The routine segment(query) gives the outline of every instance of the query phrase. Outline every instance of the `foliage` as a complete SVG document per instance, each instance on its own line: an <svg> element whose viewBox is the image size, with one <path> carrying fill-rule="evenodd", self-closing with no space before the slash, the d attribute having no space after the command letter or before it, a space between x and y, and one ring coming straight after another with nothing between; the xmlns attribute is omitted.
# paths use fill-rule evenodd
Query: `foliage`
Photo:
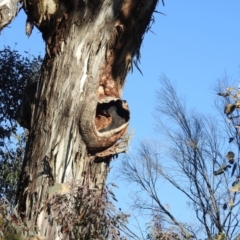
<svg viewBox="0 0 240 240"><path fill-rule="evenodd" d="M16 212L15 210L11 211L12 208L10 203L5 199L1 198L0 201L0 239L9 240L24 240L21 236L25 231L30 232L26 225L24 225L20 217Z"/></svg>
<svg viewBox="0 0 240 240"><path fill-rule="evenodd" d="M120 236L120 230L124 231L124 227L127 222L128 216L121 211L117 213L111 199L116 200L113 193L108 186L104 189L101 190L95 187L90 189L88 184L81 184L80 183L67 187L66 184L61 184L63 185L60 189L58 183L50 189L51 195L46 207L51 210L49 217L53 218L61 228L59 234L70 236L70 239L94 239L126 239Z"/></svg>
<svg viewBox="0 0 240 240"><path fill-rule="evenodd" d="M115 186L114 184L110 184L106 188L102 190L95 188L91 189L86 185L77 184L69 186L66 184L57 184L48 189L50 193L49 198L43 206L49 210L49 218L54 221L60 226L58 235L64 236L68 236L68 239L116 239L123 240L127 238L121 236L120 231L125 232L129 236L131 235L127 232L125 226L128 221L128 215L120 211L117 213L111 199L116 200L114 195L109 186ZM0 239L33 240L42 239L39 237L34 237L37 233L29 228L27 222L24 222L15 209L12 210L10 203L5 199L0 199Z"/></svg>
<svg viewBox="0 0 240 240"><path fill-rule="evenodd" d="M232 179L230 191L236 194L236 193L240 191L240 161L239 157L240 153L240 106L240 85L237 89L228 85L228 79L225 75L224 81L223 81L218 85L217 89L218 93L217 94L222 97L220 101L216 105L219 110L224 106L224 113L226 117L225 126L226 131L228 138L229 145L231 145L231 149L235 149L228 152L225 157L228 159L228 166L232 166L231 175ZM220 112L223 114L223 111Z"/></svg>
<svg viewBox="0 0 240 240"><path fill-rule="evenodd" d="M0 120L1 124L0 131L0 146L4 146L4 138L10 138L12 133L16 134L17 129L17 125L15 119L16 112L19 106L23 91L27 83L33 80L38 78L40 66L42 61L40 57L35 58L34 56L32 60L26 57L22 57L18 52L14 50L10 50L8 46L5 49L0 51L0 110Z"/></svg>
<svg viewBox="0 0 240 240"><path fill-rule="evenodd" d="M17 189L17 183L19 174L21 169L23 158L26 139L26 135L27 134L23 133L13 136L11 139L16 142L14 143L9 140L5 147L2 149L0 149L0 159L1 157L0 164L1 162L0 169L0 197L4 197L9 200L12 206L14 205L15 197Z"/></svg>
<svg viewBox="0 0 240 240"><path fill-rule="evenodd" d="M167 229L164 228L164 224L162 220L162 217L158 215L157 215L153 218L152 223L150 226L150 231L147 235L146 239L149 240L164 240L162 239L169 240L181 240L182 238L178 230L173 228Z"/></svg>
<svg viewBox="0 0 240 240"><path fill-rule="evenodd" d="M163 221L168 225L178 229L182 239L199 239L198 234L204 235L209 239L234 239L239 233L238 225L240 220L240 200L236 194L239 190L239 154L240 138L237 121L240 119L238 113L239 109L238 102L239 91L235 91L234 94L230 94L230 89L226 93L220 92L226 98L231 98L231 101L226 104L221 104L222 113L225 105L225 113L228 118L228 122L232 125L230 134L229 127L223 131L217 120L209 116L199 114L195 111L189 113L186 109L185 103L178 95L168 79L164 75L161 79L162 88L157 94L157 98L158 102L156 110L157 130L162 133L165 137L161 144L157 144L152 141L146 141L141 143L138 153L134 156L126 156L120 170L120 174L123 179L130 183L135 183L141 188L141 194L135 194L134 207L142 211L147 212L156 216L164 216ZM175 218L173 214L161 202L160 194L158 190L158 183L161 179L166 181L186 197L189 206L194 211L198 224L184 223ZM228 134L228 144L225 140L224 134ZM142 193L143 190L147 194L148 200ZM235 144L236 149L231 145Z"/></svg>
<svg viewBox="0 0 240 240"><path fill-rule="evenodd" d="M27 83L36 80L39 76L39 72L42 60L40 56L31 58L29 57L23 57L16 51L7 47L0 51L0 124L0 193L0 197L6 197L13 205L15 197L17 181L23 158L26 137L26 133L20 131L16 121L16 113L21 101L23 91Z"/></svg>

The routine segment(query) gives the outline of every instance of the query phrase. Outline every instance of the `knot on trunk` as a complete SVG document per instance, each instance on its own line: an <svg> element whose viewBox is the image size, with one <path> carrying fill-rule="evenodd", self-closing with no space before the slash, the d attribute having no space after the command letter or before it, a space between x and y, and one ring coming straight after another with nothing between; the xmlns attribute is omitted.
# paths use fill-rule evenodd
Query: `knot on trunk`
<svg viewBox="0 0 240 240"><path fill-rule="evenodd" d="M93 111L91 116L90 110L86 108L84 109L85 114L82 115L80 123L80 130L84 140L90 152L96 155L102 156L106 156L110 154L115 154L114 149L111 149L111 151L105 151L114 146L126 133L129 122L130 117L130 113L126 101L118 98L113 98L109 97L97 102L97 105ZM104 151L107 153L105 154L98 154Z"/></svg>
<svg viewBox="0 0 240 240"><path fill-rule="evenodd" d="M17 3L14 1L10 2L6 2L6 4L1 6L1 2L0 5L0 30L4 28L4 26L8 25L12 20L15 16L17 12Z"/></svg>

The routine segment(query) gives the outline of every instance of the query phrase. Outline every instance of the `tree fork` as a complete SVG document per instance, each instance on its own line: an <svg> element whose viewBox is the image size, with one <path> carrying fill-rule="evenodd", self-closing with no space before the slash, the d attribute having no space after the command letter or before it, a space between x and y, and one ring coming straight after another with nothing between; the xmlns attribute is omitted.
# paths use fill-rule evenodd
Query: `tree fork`
<svg viewBox="0 0 240 240"><path fill-rule="evenodd" d="M46 44L46 53L41 72L41 76L35 88L28 88L36 91L25 93L19 117L28 129L29 133L25 156L17 196L18 210L25 219L31 222L32 228L38 227L40 235L52 239L57 239L57 225L52 220L44 206L48 197L48 188L56 183L73 183L77 181L87 182L91 188L97 185L100 189L104 186L106 179L109 159L114 155L125 151L128 143L127 131L130 115L126 101L120 98L127 73L131 70L133 59L138 59L143 36L149 25L158 0L139 1L135 0L61 1L49 1L26 0L23 6L27 15L26 32L29 36L34 25L41 31Z"/></svg>

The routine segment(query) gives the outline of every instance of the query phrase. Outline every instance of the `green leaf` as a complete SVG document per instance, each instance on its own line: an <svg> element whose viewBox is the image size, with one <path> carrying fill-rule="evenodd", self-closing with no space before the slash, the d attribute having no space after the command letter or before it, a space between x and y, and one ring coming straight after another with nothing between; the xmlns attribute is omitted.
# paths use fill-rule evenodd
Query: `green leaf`
<svg viewBox="0 0 240 240"><path fill-rule="evenodd" d="M225 234L224 233L220 233L216 236L216 240L225 240L226 238Z"/></svg>
<svg viewBox="0 0 240 240"><path fill-rule="evenodd" d="M237 184L231 188L230 189L231 192L239 192L240 190L240 184L239 183Z"/></svg>
<svg viewBox="0 0 240 240"><path fill-rule="evenodd" d="M220 167L221 168L216 171L215 170L213 174L216 175L214 176L221 175L223 173L224 173L225 170L228 170L226 169L232 167L229 165L224 165Z"/></svg>
<svg viewBox="0 0 240 240"><path fill-rule="evenodd" d="M226 156L226 158L230 161L234 160L235 155L234 152L230 151L229 151Z"/></svg>
<svg viewBox="0 0 240 240"><path fill-rule="evenodd" d="M227 104L225 107L224 112L227 116L228 115L232 114L236 107L236 105L234 104Z"/></svg>

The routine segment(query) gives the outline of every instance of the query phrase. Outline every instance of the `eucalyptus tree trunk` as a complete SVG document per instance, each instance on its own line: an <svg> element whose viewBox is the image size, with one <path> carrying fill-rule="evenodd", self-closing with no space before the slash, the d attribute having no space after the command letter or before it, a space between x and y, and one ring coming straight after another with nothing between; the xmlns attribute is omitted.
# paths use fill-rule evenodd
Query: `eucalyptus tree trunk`
<svg viewBox="0 0 240 240"><path fill-rule="evenodd" d="M143 36L150 22L158 0L91 0L53 1L25 0L23 6L27 15L26 32L29 36L34 25L41 31L46 44L46 54L42 67L39 81L31 84L27 87L21 108L18 114L19 122L29 130L26 152L17 195L18 210L24 218L39 229L39 234L47 239L58 239L56 225L49 214L49 209L45 209L44 205L48 198L48 188L58 183L73 183L77 181L83 184L87 184L91 187L97 186L101 189L104 185L106 180L108 163L114 155L125 151L128 144L127 131L130 115L126 101L120 99L126 76L132 66L133 59L138 57Z"/></svg>

